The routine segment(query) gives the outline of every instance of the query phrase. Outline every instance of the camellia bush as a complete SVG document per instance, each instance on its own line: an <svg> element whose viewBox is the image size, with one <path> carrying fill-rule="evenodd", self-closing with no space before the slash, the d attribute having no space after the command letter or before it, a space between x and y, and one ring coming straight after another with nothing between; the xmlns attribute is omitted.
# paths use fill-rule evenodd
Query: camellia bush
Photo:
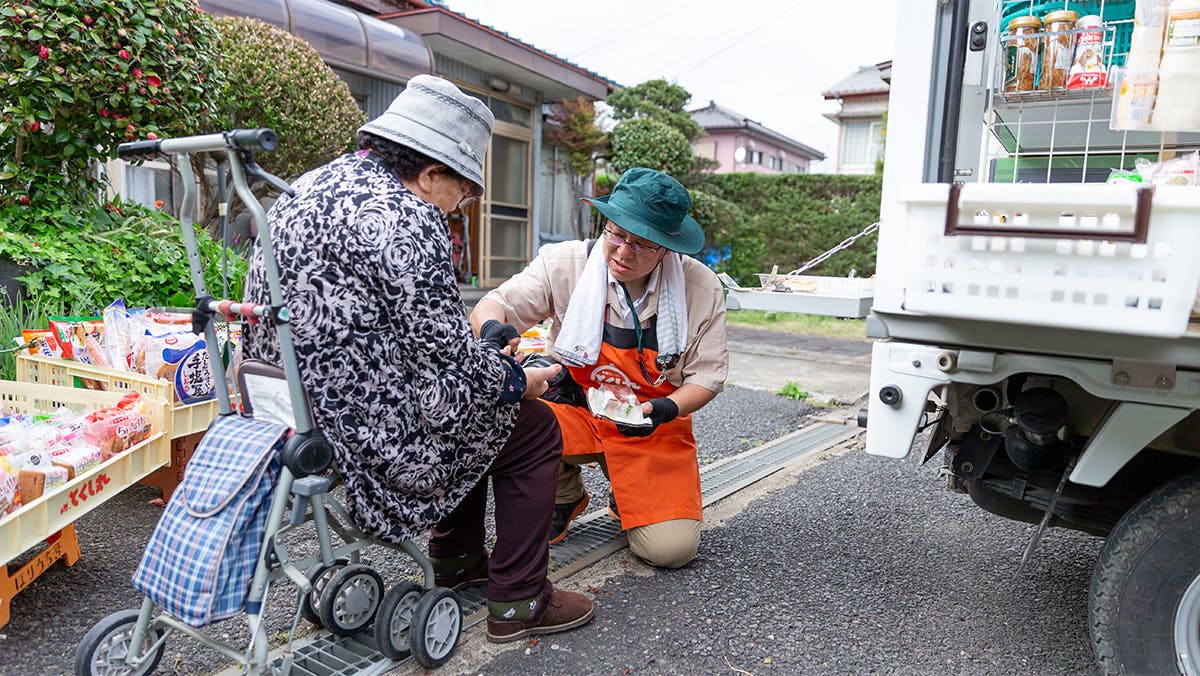
<svg viewBox="0 0 1200 676"><path fill-rule="evenodd" d="M215 131L213 95L223 89L219 72L216 68L218 39L208 16L200 10L195 0L7 0L0 8L0 75L6 82L0 104L0 203L55 207L64 200L74 202L100 195L93 163L114 157L116 145L124 140Z"/></svg>

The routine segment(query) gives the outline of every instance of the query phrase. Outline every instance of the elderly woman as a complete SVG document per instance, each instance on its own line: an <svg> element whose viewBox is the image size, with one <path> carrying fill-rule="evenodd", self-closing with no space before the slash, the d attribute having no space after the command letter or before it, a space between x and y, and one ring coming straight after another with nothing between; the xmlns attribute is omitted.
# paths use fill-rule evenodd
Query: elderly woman
<svg viewBox="0 0 1200 676"><path fill-rule="evenodd" d="M294 183L295 195L281 197L268 216L279 264L284 300L291 313L298 361L317 424L333 446L337 468L345 482L350 513L358 527L377 539L399 543L433 527L429 548L439 587L488 583L488 639L499 642L578 627L592 618L592 602L584 595L555 589L547 579L548 552L545 539L554 504L554 481L561 453L561 436L552 411L537 399L558 367L522 369L498 341L479 341L472 332L456 285L446 216L483 193L482 162L492 132L493 115L485 105L439 77L416 76L382 115L359 129L358 150L306 174ZM246 355L279 364L278 339L269 325L258 325L247 332ZM252 254L245 296L262 303L268 298L260 248ZM488 477L493 485L497 539L490 557L484 545Z"/></svg>

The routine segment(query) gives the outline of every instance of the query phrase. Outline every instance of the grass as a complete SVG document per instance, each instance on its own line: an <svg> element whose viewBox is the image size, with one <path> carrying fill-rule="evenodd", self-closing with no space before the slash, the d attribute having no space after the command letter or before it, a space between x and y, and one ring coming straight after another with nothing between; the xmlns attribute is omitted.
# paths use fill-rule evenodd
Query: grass
<svg viewBox="0 0 1200 676"><path fill-rule="evenodd" d="M785 384L777 394L789 399L799 401L804 401L810 397L810 393L800 388L797 382L789 380Z"/></svg>
<svg viewBox="0 0 1200 676"><path fill-rule="evenodd" d="M805 335L817 335L831 337L866 339L865 330L865 319L845 319L828 316L773 312L758 310L731 310L726 313L726 323L737 325Z"/></svg>

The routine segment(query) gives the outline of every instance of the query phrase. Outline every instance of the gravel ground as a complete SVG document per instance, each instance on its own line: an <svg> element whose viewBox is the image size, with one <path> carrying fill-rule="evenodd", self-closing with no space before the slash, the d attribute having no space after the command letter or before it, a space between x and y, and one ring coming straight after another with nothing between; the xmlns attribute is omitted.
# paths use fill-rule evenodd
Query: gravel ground
<svg viewBox="0 0 1200 676"><path fill-rule="evenodd" d="M966 496L946 492L933 467L868 456L855 447L779 473L708 508L699 560L679 571L654 571L621 551L563 582L565 588L593 591L597 616L587 627L528 643L489 645L473 630L441 673L526 674L867 673L1071 674L1095 672L1086 626L1086 589L1101 540L1069 531L1049 530L1023 578L1015 578L1016 566L1033 527L991 516L974 507ZM83 558L71 569L57 566L15 598L12 621L0 633L0 673L55 674L69 672L74 648L85 631L108 612L135 607L139 600L128 581L160 510L147 504L155 492L136 485L79 523ZM813 411L803 404L752 390L732 388L696 416L703 463L731 455L798 428ZM158 673L208 673L228 665L221 656L188 640L172 639ZM281 584L271 595L269 625L273 638L289 627L293 588ZM373 564L389 583L414 571L408 558L377 549ZM598 508L607 497L607 486L597 469L584 473ZM241 645L242 621L218 624L214 632Z"/></svg>
<svg viewBox="0 0 1200 676"><path fill-rule="evenodd" d="M708 509L699 559L681 571L652 570L620 552L564 583L569 589L593 588L597 617L583 628L512 648L489 646L475 635L443 670L478 674L927 673L950 674L1083 674L1096 672L1087 631L1087 585L1102 540L1071 531L1049 530L1022 579L1014 574L1032 527L983 513L963 495L947 493L931 467L869 456L857 448L802 471L780 473L745 492L759 497L739 494Z"/></svg>
<svg viewBox="0 0 1200 676"><path fill-rule="evenodd" d="M158 495L155 489L134 485L76 523L83 556L71 569L57 565L14 598L10 623L0 631L0 674L16 673L13 668L27 674L58 674L71 672L74 651L84 633L102 617L119 610L137 608L141 599L128 582L162 510L147 503ZM805 404L762 392L733 387L694 417L702 464L707 464L753 447L799 428L813 409ZM186 639L170 639L158 673L204 674L226 667L230 663L221 655ZM271 590L267 623L272 639L279 639L290 629L294 607L294 586L282 583ZM371 562L388 584L418 571L407 556L374 547ZM597 467L584 471L585 482L593 496L593 509L606 505L609 486ZM244 621L237 619L215 625L211 633L238 646L245 646ZM308 538L293 540L292 555L299 557L315 552L315 541Z"/></svg>

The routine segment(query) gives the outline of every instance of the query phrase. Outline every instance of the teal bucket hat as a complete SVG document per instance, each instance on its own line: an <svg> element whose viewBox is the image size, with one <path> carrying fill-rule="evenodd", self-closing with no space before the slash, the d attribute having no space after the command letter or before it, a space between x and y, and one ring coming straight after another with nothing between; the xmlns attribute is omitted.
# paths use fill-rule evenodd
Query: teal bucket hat
<svg viewBox="0 0 1200 676"><path fill-rule="evenodd" d="M664 173L646 168L631 168L623 174L610 195L593 198L583 198L607 218L625 231L673 251L685 254L696 254L703 248L705 237L700 225L688 214L692 207L692 201L686 189L676 180Z"/></svg>

